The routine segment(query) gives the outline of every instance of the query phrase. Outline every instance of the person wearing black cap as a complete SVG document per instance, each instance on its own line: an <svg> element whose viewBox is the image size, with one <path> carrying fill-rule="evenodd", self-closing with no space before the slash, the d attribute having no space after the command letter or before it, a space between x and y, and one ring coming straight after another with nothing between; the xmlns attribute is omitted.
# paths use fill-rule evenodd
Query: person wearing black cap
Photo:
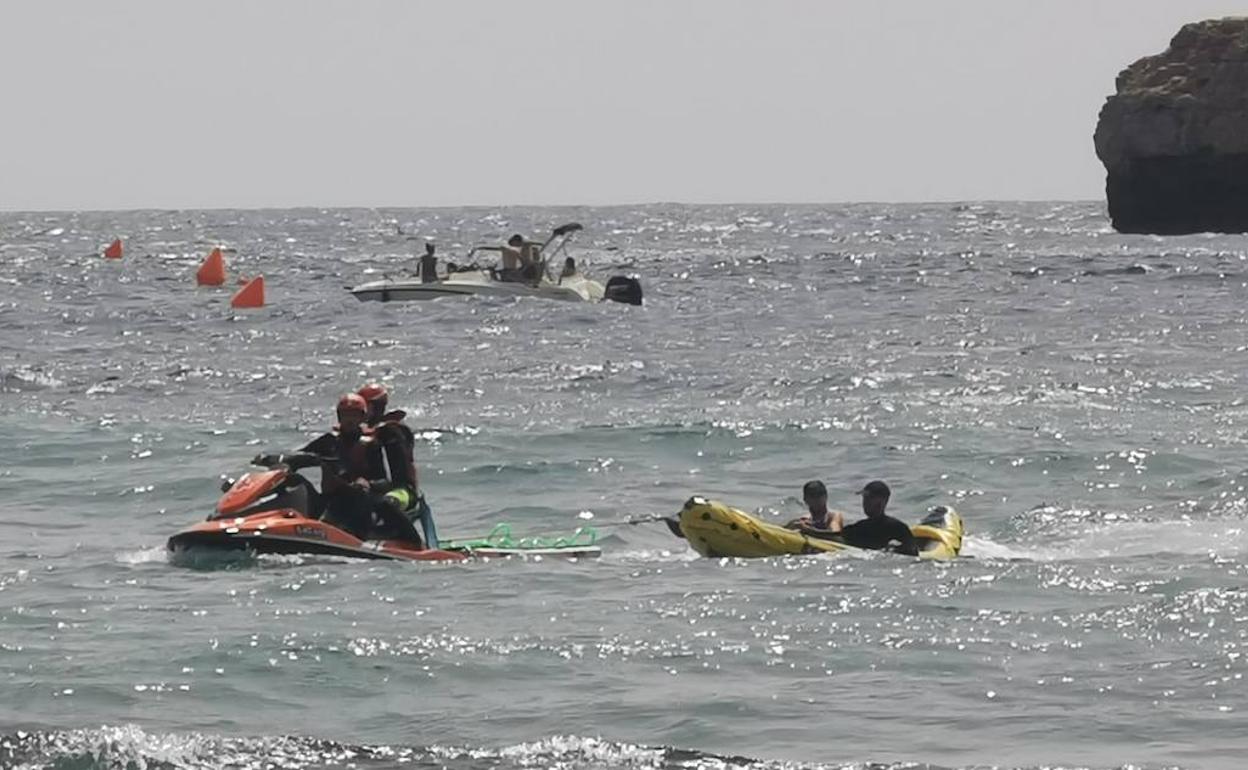
<svg viewBox="0 0 1248 770"><path fill-rule="evenodd" d="M904 523L886 514L885 510L890 497L888 485L881 481L871 481L861 491L863 511L867 518L844 527L842 534L843 541L850 545L867 549L889 549L902 554L914 556L918 554L916 541L909 527Z"/></svg>

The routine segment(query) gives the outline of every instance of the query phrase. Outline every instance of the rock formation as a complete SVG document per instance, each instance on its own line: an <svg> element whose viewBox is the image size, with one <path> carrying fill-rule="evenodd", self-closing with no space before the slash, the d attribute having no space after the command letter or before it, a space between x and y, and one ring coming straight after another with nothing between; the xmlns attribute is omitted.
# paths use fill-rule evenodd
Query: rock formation
<svg viewBox="0 0 1248 770"><path fill-rule="evenodd" d="M1115 95L1110 97L1101 111L1094 137L1096 151L1107 170L1107 199L1113 225L1118 231L1169 234L1197 232L1248 232L1248 18L1226 18L1183 25L1164 53L1140 59L1118 75Z"/></svg>

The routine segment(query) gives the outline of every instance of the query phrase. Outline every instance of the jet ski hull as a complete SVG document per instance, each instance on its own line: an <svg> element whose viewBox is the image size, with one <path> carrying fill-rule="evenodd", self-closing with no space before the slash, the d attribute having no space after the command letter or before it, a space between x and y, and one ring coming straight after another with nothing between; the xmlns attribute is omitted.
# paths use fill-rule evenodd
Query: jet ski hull
<svg viewBox="0 0 1248 770"><path fill-rule="evenodd" d="M474 557L547 557L580 558L600 556L602 551L592 538L574 537L566 541L525 538L515 540L498 538L444 542L440 550L417 547L404 541L388 539L362 540L327 522L305 517L291 508L238 517L216 518L196 524L172 536L166 544L171 553L190 551L243 551L256 554L297 554L338 556L352 558L415 561L460 561Z"/></svg>
<svg viewBox="0 0 1248 770"><path fill-rule="evenodd" d="M412 561L459 561L468 557L463 553L422 547L405 541L389 539L363 540L329 523L306 517L291 508L254 514L246 517L216 518L196 524L172 536L167 543L168 550L174 553L194 549L229 551L247 551L258 554L307 554L340 556L354 558Z"/></svg>
<svg viewBox="0 0 1248 770"><path fill-rule="evenodd" d="M794 530L770 523L719 502L693 496L685 505L679 515L679 532L702 556L752 558L794 554L820 554L862 550L830 538L831 533L808 528ZM960 552L964 528L960 515L952 508L937 506L918 525L911 525L911 530L919 541L921 559L944 561L955 559Z"/></svg>

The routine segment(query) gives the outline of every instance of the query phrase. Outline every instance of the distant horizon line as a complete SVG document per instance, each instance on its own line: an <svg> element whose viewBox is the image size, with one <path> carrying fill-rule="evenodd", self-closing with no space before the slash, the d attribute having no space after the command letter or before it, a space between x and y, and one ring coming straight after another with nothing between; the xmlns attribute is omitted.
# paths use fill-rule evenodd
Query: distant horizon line
<svg viewBox="0 0 1248 770"><path fill-rule="evenodd" d="M710 202L684 201L661 201L596 204L553 203L533 204L453 204L419 205L390 204L386 205L326 205L304 204L297 205L231 206L164 207L148 206L112 209L103 208L23 209L0 208L0 215L96 214L119 213L207 211L384 210L517 209L585 209L640 208L657 206L712 207L788 206L814 207L823 206L898 205L914 206L953 205L1017 204L1022 203L1105 204L1104 199L1018 198L952 198L946 199L911 200L774 201Z"/></svg>

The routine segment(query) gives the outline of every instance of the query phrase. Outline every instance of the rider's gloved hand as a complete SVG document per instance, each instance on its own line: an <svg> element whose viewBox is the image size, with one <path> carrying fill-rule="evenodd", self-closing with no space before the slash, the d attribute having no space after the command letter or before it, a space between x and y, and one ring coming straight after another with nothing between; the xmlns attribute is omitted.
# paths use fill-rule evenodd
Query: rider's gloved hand
<svg viewBox="0 0 1248 770"><path fill-rule="evenodd" d="M251 461L256 465L271 468L282 463L282 454L271 454L263 453L258 455Z"/></svg>

